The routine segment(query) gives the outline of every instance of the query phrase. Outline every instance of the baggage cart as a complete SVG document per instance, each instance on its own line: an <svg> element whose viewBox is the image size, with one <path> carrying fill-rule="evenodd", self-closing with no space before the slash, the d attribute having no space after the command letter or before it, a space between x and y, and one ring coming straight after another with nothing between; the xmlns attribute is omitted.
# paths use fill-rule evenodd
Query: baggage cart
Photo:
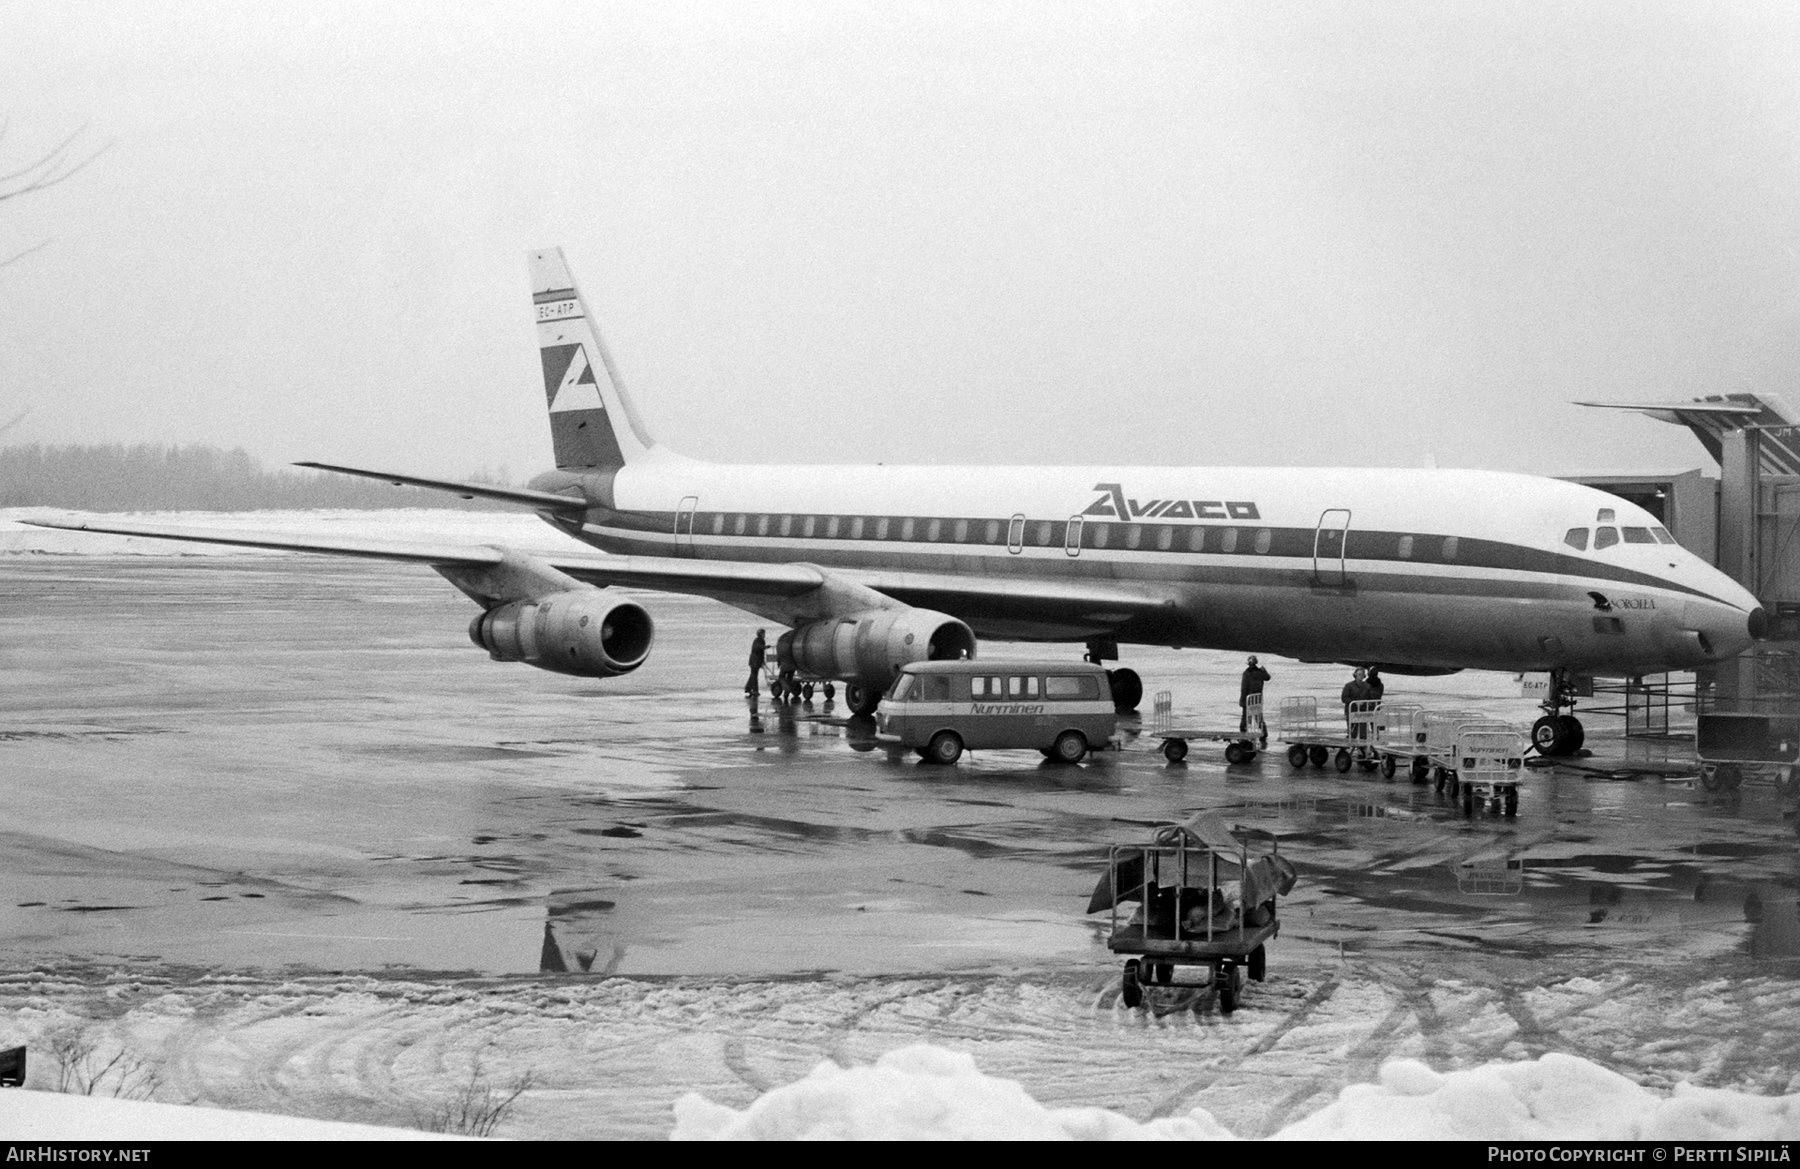
<svg viewBox="0 0 1800 1169"><path fill-rule="evenodd" d="M1370 771L1377 766L1381 757L1374 738L1379 720L1380 700L1357 701L1349 704L1347 728L1338 734L1333 727L1320 725L1316 698L1307 696L1283 698L1280 712L1281 742L1288 744L1287 758L1292 768L1301 769L1309 763L1320 768L1333 759L1339 773L1348 772L1355 763Z"/></svg>
<svg viewBox="0 0 1800 1169"><path fill-rule="evenodd" d="M1244 715L1245 731L1190 729L1175 726L1172 711L1172 692L1164 690L1155 695L1153 706L1152 737L1160 739L1160 749L1169 763L1180 763L1187 757L1190 740L1211 740L1225 743L1224 753L1228 765L1246 764L1254 759L1267 737L1262 714L1263 695L1258 693L1245 696Z"/></svg>
<svg viewBox="0 0 1800 1169"><path fill-rule="evenodd" d="M1470 727L1466 724L1458 733L1457 775L1463 812L1472 815L1477 805L1484 805L1492 813L1517 816L1519 786L1524 766L1525 736L1508 728L1499 729Z"/></svg>
<svg viewBox="0 0 1800 1169"><path fill-rule="evenodd" d="M1426 748L1425 708L1416 704L1383 704L1376 727L1375 744L1380 757L1380 767L1384 778L1393 779L1403 762L1414 784L1425 784L1429 771L1429 758Z"/></svg>
<svg viewBox="0 0 1800 1169"><path fill-rule="evenodd" d="M1769 779L1783 797L1800 796L1800 718L1763 714L1715 713L1698 715L1696 730L1696 752L1701 763L1700 782L1705 791L1733 791L1747 779Z"/></svg>
<svg viewBox="0 0 1800 1169"><path fill-rule="evenodd" d="M1294 869L1280 853L1274 836L1260 832L1268 847L1252 851L1247 841L1252 832L1239 827L1244 840L1216 832L1204 839L1197 825L1158 828L1149 843L1111 846L1108 868L1089 903L1089 913L1110 910L1109 951L1126 956L1121 977L1121 1000L1132 1009L1144 1004L1146 992L1160 988L1211 987L1222 1012L1229 1013L1237 1007L1246 979L1262 982L1266 973L1266 944L1280 933L1277 902L1294 884ZM1136 906L1122 921L1122 906Z"/></svg>

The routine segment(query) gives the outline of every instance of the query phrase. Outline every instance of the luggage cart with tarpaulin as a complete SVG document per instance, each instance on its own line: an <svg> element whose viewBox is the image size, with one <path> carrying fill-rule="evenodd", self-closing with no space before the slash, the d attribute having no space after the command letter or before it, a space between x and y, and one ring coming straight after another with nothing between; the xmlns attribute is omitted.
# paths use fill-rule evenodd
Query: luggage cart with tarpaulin
<svg viewBox="0 0 1800 1169"><path fill-rule="evenodd" d="M1277 903L1294 885L1295 872L1272 834L1240 827L1231 832L1203 817L1186 825L1158 828L1148 843L1111 846L1107 870L1095 887L1087 912L1110 912L1108 949L1125 957L1121 985L1122 1002L1133 1009L1143 1004L1147 989L1211 986L1224 1013L1236 1009L1246 978L1262 982L1266 971L1266 943L1280 934ZM1135 911L1121 921L1121 906L1136 904Z"/></svg>
<svg viewBox="0 0 1800 1169"><path fill-rule="evenodd" d="M1765 714L1718 713L1698 715L1696 729L1696 753L1701 764L1700 783L1707 791L1729 791L1737 788L1748 778L1771 778L1780 794L1789 798L1800 794L1800 718Z"/></svg>
<svg viewBox="0 0 1800 1169"><path fill-rule="evenodd" d="M1172 711L1172 692L1164 690L1155 695L1153 707L1152 737L1159 739L1161 752L1170 763L1179 763L1187 757L1189 740L1207 740L1225 743L1225 756L1228 764L1237 765L1252 761L1260 749L1259 733L1262 729L1262 694L1256 693L1245 696L1245 726L1258 729L1243 731L1182 728L1175 726Z"/></svg>

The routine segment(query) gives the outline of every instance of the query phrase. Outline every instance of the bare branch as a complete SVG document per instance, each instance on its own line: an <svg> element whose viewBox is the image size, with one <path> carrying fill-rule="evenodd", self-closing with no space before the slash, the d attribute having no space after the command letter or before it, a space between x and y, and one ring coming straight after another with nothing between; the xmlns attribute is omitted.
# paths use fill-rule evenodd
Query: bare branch
<svg viewBox="0 0 1800 1169"><path fill-rule="evenodd" d="M79 173L109 150L115 144L110 141L91 151L79 154L73 149L88 127L84 124L49 151L17 170L0 176L0 202L37 192L57 185ZM6 123L0 121L0 137L4 134Z"/></svg>
<svg viewBox="0 0 1800 1169"><path fill-rule="evenodd" d="M51 241L47 239L37 244L27 248L5 259L0 261L0 270L19 260L24 258L47 246Z"/></svg>

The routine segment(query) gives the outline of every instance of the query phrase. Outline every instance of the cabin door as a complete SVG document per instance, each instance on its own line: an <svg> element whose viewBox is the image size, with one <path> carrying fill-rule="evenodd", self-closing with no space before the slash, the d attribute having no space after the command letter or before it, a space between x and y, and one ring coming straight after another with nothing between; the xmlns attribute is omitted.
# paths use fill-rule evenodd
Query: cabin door
<svg viewBox="0 0 1800 1169"><path fill-rule="evenodd" d="M1351 519L1351 511L1344 509L1328 509L1322 513L1315 534L1313 558L1315 584L1327 587L1344 587L1348 582L1345 559L1346 555L1347 535Z"/></svg>
<svg viewBox="0 0 1800 1169"><path fill-rule="evenodd" d="M693 556L693 529L697 500L696 496L687 496L680 500L675 519L674 533L677 555L686 556Z"/></svg>

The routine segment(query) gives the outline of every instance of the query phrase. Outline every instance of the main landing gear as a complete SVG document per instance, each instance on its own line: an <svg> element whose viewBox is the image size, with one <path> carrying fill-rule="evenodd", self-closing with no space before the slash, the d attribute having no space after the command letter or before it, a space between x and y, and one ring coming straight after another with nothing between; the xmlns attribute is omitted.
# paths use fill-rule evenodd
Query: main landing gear
<svg viewBox="0 0 1800 1169"><path fill-rule="evenodd" d="M1122 667L1105 671L1115 709L1119 713L1129 713L1137 710L1143 696L1143 684L1138 674L1133 669ZM1090 641L1083 659L1094 664L1102 664L1108 660L1118 660L1118 643L1107 641Z"/></svg>
<svg viewBox="0 0 1800 1169"><path fill-rule="evenodd" d="M1534 723L1531 734L1533 744L1541 756L1568 756L1580 751L1586 736L1581 723L1575 716L1575 687L1572 675L1564 668L1550 671L1548 693L1540 705L1546 713Z"/></svg>

